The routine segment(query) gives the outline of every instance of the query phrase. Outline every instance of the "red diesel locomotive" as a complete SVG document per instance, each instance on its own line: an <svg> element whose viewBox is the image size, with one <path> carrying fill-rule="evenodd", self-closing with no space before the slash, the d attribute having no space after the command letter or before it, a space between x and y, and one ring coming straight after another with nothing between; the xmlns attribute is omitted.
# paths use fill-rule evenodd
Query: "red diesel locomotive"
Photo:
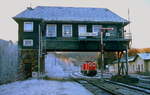
<svg viewBox="0 0 150 95"><path fill-rule="evenodd" d="M95 76L97 73L97 66L95 62L90 61L86 61L86 63L82 64L81 67L81 72L83 75L90 76Z"/></svg>

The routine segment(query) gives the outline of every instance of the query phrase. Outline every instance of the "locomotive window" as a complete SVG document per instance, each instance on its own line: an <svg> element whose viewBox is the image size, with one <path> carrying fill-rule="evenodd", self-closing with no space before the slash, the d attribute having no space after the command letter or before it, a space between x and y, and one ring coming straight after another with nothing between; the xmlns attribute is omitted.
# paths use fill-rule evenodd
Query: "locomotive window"
<svg viewBox="0 0 150 95"><path fill-rule="evenodd" d="M24 22L24 32L33 32L33 22Z"/></svg>
<svg viewBox="0 0 150 95"><path fill-rule="evenodd" d="M72 37L72 25L63 25L63 31L62 34L63 32L63 37Z"/></svg>
<svg viewBox="0 0 150 95"><path fill-rule="evenodd" d="M57 29L55 24L49 24L47 25L47 29L46 36L49 37L56 37L57 33L56 34L56 29Z"/></svg>

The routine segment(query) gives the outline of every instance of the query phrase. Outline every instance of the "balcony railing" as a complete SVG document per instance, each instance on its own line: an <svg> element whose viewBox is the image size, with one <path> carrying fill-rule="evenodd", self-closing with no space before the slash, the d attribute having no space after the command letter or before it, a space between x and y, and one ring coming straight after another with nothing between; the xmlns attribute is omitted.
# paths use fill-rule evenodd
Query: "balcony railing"
<svg viewBox="0 0 150 95"><path fill-rule="evenodd" d="M125 33L124 36L125 39L129 39L132 40L132 34L130 33Z"/></svg>
<svg viewBox="0 0 150 95"><path fill-rule="evenodd" d="M53 38L43 37L43 42L44 40L51 41L78 41L82 40L93 41L100 41L101 40L100 36L90 36L84 37L86 36L82 37L59 37ZM103 36L103 40L106 41L121 41L128 40L132 40L132 36L131 33L124 33L124 35L120 36L119 35L115 36L117 35L111 36L113 35L107 36Z"/></svg>
<svg viewBox="0 0 150 95"><path fill-rule="evenodd" d="M88 36L87 38L74 37L70 37L66 38L62 37L53 38L43 37L43 39L41 41L42 44L41 45L43 50L48 50L46 49L55 50L53 49L58 50L81 50L86 48L88 50L99 50L100 46L99 48L100 44L99 46L101 40L100 36L96 36L92 37ZM115 50L115 49L122 50L126 48L127 43L125 42L130 42L132 39L131 33L125 33L124 35L120 36L107 36L103 37L103 41L108 42L108 43L106 47L109 50ZM116 42L118 41L119 43L115 43L116 40ZM114 47L118 47L116 48L114 49Z"/></svg>

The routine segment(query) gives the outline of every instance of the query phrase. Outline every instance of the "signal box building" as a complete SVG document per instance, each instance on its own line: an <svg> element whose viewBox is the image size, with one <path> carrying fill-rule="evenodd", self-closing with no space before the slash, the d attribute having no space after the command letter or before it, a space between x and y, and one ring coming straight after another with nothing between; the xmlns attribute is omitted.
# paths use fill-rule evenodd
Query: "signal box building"
<svg viewBox="0 0 150 95"><path fill-rule="evenodd" d="M30 76L32 71L33 72L38 70L43 71L44 69L44 63L42 62L47 51L79 51L83 52L90 51L95 51L99 52L100 51L102 46L101 47L100 41L101 43L101 28L113 28L113 30L105 30L103 34L104 51L112 51L116 52L125 51L129 48L129 44L131 40L124 29L124 25L125 27L130 22L125 19L119 16L113 12L108 9L104 8L98 8L64 7L55 7L39 6L35 8L28 8L14 17L13 18L18 24L18 42L20 49L21 62L23 65L25 72Z"/></svg>

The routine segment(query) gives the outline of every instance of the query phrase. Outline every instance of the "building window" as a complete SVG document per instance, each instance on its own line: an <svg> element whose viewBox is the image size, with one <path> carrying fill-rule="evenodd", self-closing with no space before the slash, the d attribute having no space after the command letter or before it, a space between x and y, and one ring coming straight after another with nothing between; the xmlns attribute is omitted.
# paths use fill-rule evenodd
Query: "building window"
<svg viewBox="0 0 150 95"><path fill-rule="evenodd" d="M101 29L102 25L93 25L92 27L92 31L96 36L100 36Z"/></svg>
<svg viewBox="0 0 150 95"><path fill-rule="evenodd" d="M87 32L87 28L86 25L79 25L78 28L79 38L86 38L86 36L85 36Z"/></svg>
<svg viewBox="0 0 150 95"><path fill-rule="evenodd" d="M63 32L63 37L72 37L72 25L63 25L63 31L62 34Z"/></svg>
<svg viewBox="0 0 150 95"><path fill-rule="evenodd" d="M135 70L135 68L133 63L133 73Z"/></svg>
<svg viewBox="0 0 150 95"><path fill-rule="evenodd" d="M33 22L24 22L24 32L33 32Z"/></svg>
<svg viewBox="0 0 150 95"><path fill-rule="evenodd" d="M105 32L105 37L113 38L117 38L119 35L117 32L117 27L113 25L111 26L106 27L109 28L113 28L113 30L107 30L106 34Z"/></svg>
<svg viewBox="0 0 150 95"><path fill-rule="evenodd" d="M24 39L23 42L23 46L33 46L33 40L31 39Z"/></svg>
<svg viewBox="0 0 150 95"><path fill-rule="evenodd" d="M140 63L138 66L138 70L140 73Z"/></svg>
<svg viewBox="0 0 150 95"><path fill-rule="evenodd" d="M56 37L57 35L57 29L56 24L49 24L47 25L47 29L46 36L49 37Z"/></svg>
<svg viewBox="0 0 150 95"><path fill-rule="evenodd" d="M141 71L144 72L144 67L142 63L141 66Z"/></svg>

